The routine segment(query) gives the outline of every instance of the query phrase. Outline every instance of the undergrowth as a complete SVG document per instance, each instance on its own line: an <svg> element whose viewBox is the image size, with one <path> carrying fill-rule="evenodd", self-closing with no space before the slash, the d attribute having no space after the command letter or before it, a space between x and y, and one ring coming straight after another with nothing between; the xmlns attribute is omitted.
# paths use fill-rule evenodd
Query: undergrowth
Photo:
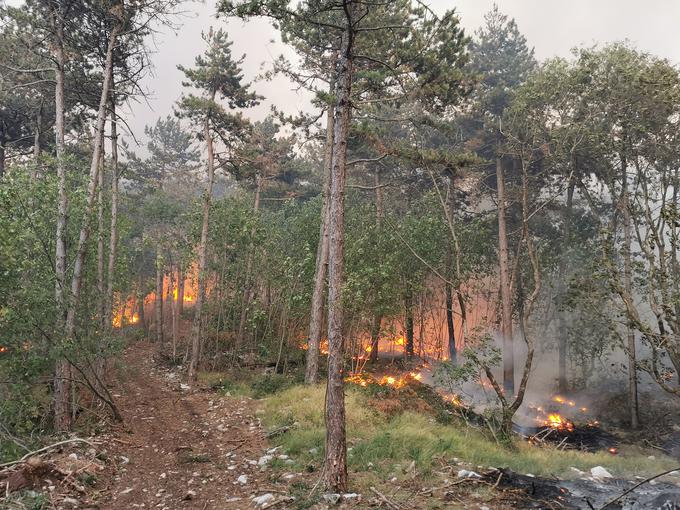
<svg viewBox="0 0 680 510"><path fill-rule="evenodd" d="M348 462L350 471L365 473L369 479L404 478L418 474L423 475L461 463L470 464L474 469L483 470L493 467L509 468L518 472L539 475L556 475L567 478L575 475L572 467L585 471L599 465L619 476L652 474L673 467L671 459L648 457L648 453L623 447L617 457L607 452L588 453L571 450L563 451L551 446L537 447L516 439L510 447L498 444L477 428L455 418L442 419L443 409L429 403L404 409L395 404L378 406L380 395L349 385L346 391ZM296 385L263 399L258 413L265 426L271 430L289 427L273 440L297 461L299 469L314 471L322 466L325 433L323 417L325 387ZM389 395L382 395L384 403L394 398Z"/></svg>

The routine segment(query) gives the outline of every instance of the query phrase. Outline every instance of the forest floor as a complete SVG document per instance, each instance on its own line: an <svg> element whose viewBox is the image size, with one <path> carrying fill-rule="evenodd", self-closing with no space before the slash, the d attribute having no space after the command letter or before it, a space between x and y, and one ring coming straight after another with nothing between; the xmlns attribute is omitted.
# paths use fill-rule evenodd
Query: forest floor
<svg viewBox="0 0 680 510"><path fill-rule="evenodd" d="M157 345L142 341L129 344L111 373L110 390L124 418L124 424L107 426L82 444L70 444L44 456L39 467L52 470L30 484L42 504L28 505L20 499L0 499L0 508L23 510L29 508L122 510L130 509L191 510L268 509L315 510L380 508L390 510L425 509L450 509L501 510L528 508L587 508L586 501L595 508L631 487L641 476L658 472L669 465L642 454L614 457L607 453L583 454L521 444L510 450L489 440L463 423L438 423L432 409L410 388L373 395L354 385L346 389L351 494L339 495L324 494L317 489L322 463L324 385L284 387L259 400L239 393L239 378L218 389L206 376L190 387L179 368L169 368L159 362ZM645 502L668 493L680 503L679 476L646 488ZM595 465L607 466L617 477L602 483L590 477L589 468ZM23 484L31 468L30 459L24 468L9 474ZM255 382L268 379L261 371L251 373ZM560 480L571 471L571 480ZM516 474L531 471L538 476Z"/></svg>
<svg viewBox="0 0 680 510"><path fill-rule="evenodd" d="M268 447L264 431L255 415L255 402L248 398L223 397L200 387L189 387L170 371L159 367L154 361L155 348L148 342L135 343L125 351L114 392L119 406L124 412L125 426L111 435L108 452L117 465L109 486L101 497L99 506L102 510L130 508L201 509L232 509L252 507L251 498L271 494L274 498L264 497L269 505L286 498L289 491L286 476L272 482L270 473L257 463L266 454Z"/></svg>

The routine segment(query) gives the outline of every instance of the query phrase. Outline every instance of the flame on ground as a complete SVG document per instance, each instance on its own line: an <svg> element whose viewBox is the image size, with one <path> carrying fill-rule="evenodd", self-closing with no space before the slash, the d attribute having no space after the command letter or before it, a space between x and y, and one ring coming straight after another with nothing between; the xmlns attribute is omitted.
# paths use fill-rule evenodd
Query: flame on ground
<svg viewBox="0 0 680 510"><path fill-rule="evenodd" d="M554 413L548 415L548 418L544 421L544 425L552 428L558 430L572 432L574 429L574 424L570 421L560 415L560 414Z"/></svg>

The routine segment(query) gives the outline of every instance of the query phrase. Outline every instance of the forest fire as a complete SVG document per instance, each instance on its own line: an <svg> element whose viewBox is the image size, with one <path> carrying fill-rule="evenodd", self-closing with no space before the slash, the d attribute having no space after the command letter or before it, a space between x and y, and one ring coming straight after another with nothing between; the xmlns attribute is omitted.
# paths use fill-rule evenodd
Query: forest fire
<svg viewBox="0 0 680 510"><path fill-rule="evenodd" d="M571 433L574 429L574 425L572 422L558 414L549 414L547 419L543 422L545 426L558 430L565 430Z"/></svg>
<svg viewBox="0 0 680 510"><path fill-rule="evenodd" d="M389 386L398 389L403 387L413 381L420 381L423 376L419 373L411 372L402 376L396 375L385 375L379 378L377 378L369 374L359 373L353 374L345 379L346 382L352 383L364 387L373 384L383 386Z"/></svg>

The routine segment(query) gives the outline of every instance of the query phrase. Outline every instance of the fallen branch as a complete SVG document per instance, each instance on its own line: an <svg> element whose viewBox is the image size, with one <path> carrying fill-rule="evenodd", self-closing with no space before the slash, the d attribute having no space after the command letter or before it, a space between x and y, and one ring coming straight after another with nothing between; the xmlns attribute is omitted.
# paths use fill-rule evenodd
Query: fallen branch
<svg viewBox="0 0 680 510"><path fill-rule="evenodd" d="M77 442L81 442L93 447L92 443L86 440L78 438L72 438L72 439L61 441L53 444L34 451L28 453L19 459L17 460L2 464L0 464L0 469L1 469L25 462L29 458L54 448L67 444Z"/></svg>
<svg viewBox="0 0 680 510"><path fill-rule="evenodd" d="M650 477L642 481L628 489L621 494L617 497L611 500L597 510L603 510L615 503L621 499L628 494L632 492L637 488L644 484L662 476L669 474L675 471L680 471L680 467L676 467L676 468L668 470Z"/></svg>
<svg viewBox="0 0 680 510"><path fill-rule="evenodd" d="M399 510L401 509L400 505L394 502L389 499L383 494L380 492L374 487L370 487L370 489L373 493L377 495L379 499L383 502L390 508L394 510Z"/></svg>
<svg viewBox="0 0 680 510"><path fill-rule="evenodd" d="M283 433L293 428L293 426L283 426L278 428L277 428L267 433L266 436L268 438L274 437Z"/></svg>

